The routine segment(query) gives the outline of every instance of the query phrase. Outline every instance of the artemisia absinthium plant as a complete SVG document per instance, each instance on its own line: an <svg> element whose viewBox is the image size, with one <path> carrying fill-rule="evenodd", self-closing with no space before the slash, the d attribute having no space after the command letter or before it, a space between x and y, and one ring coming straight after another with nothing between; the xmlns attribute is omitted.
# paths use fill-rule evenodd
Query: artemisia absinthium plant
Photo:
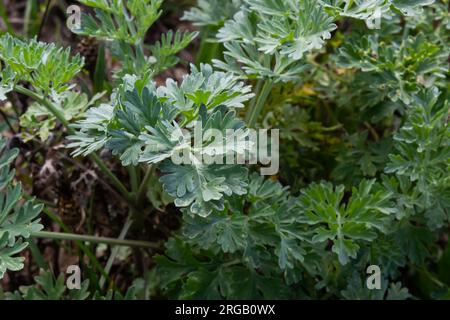
<svg viewBox="0 0 450 320"><path fill-rule="evenodd" d="M178 63L174 55L188 45L196 34L168 32L157 44L146 46L143 36L160 15L161 1L84 0L79 2L96 9L94 15L84 15L77 33L106 40L113 57L122 62L120 69L114 71L114 88L108 101L85 97L68 84L82 66L82 61L65 50L33 40L25 42L6 35L0 39L0 56L3 66L0 98L11 91L27 94L39 103L24 115L22 125L32 122L38 110L47 116L47 132L40 133L41 139L49 135L58 120L67 127L69 144L73 156L89 156L102 167L96 151L109 150L128 169L132 190L128 191L107 168L103 168L112 183L130 203L130 223L140 214L136 207L148 194L153 205L164 207L163 201L155 201L155 193L173 202L183 217L183 227L165 243L165 254L153 256L157 266L149 271L150 286L135 285L128 297L133 298L136 290L178 299L330 299L404 299L414 297L445 298L450 296L450 248L447 244L450 202L450 156L448 57L450 19L447 0L370 0L228 0L200 1L182 17L200 28L201 46L197 61L179 84L169 77L164 85L157 86L153 79L158 73ZM194 160L199 155L227 156L218 145L229 145L249 137L249 128L280 128L281 169L277 176L263 178L255 166L204 163L176 164L171 161L173 155L182 152ZM204 132L214 128L225 134L222 141L214 141L205 133L198 145L192 146L190 137L196 122L202 122ZM370 290L365 286L366 267L377 264L382 270L382 290ZM9 297L26 298L46 295L34 287ZM50 288L57 286L44 272L37 280ZM250 151L242 147L230 149L236 158ZM77 298L96 297L85 288ZM34 61L30 52L43 52ZM235 136L226 135L227 129L235 129ZM58 298L70 298L61 289ZM56 67L59 63L69 66L61 70ZM28 83L33 90L26 89L20 83ZM401 282L407 276L409 288ZM431 286L421 286L425 279ZM7 250L18 240L14 238Z"/></svg>

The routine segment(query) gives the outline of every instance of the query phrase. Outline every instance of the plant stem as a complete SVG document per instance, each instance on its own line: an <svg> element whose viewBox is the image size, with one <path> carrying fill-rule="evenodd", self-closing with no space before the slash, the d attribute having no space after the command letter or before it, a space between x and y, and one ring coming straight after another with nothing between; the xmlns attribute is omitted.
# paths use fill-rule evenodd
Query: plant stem
<svg viewBox="0 0 450 320"><path fill-rule="evenodd" d="M132 206L133 203L133 199L131 195L128 191L127 189L117 177L106 165L102 159L95 153L90 153L89 157L92 161L96 163L99 168L111 181L111 182L123 196Z"/></svg>
<svg viewBox="0 0 450 320"><path fill-rule="evenodd" d="M78 240L75 240L76 245L86 254L94 266L100 273L106 277L108 277L108 275L105 271L100 263L96 257L88 247L82 242ZM70 233L70 230L59 217L45 207L42 210L49 218L61 227L65 232ZM23 194L23 195L26 200L34 200L32 199L34 198L27 194ZM35 199L34 201L39 202L41 201Z"/></svg>
<svg viewBox="0 0 450 320"><path fill-rule="evenodd" d="M43 256L40 251L34 239L28 239L29 247L33 257L36 262L36 263L39 268L39 269L48 270L49 267Z"/></svg>
<svg viewBox="0 0 450 320"><path fill-rule="evenodd" d="M124 240L133 222L131 218L134 211L130 210L130 213L123 227L117 240L121 241L125 241ZM106 273L109 275L109 273L112 267L114 261L118 253L118 247L114 247L107 261L105 268ZM101 288L103 287L106 280L106 278L102 276L99 282L100 289Z"/></svg>
<svg viewBox="0 0 450 320"><path fill-rule="evenodd" d="M380 137L376 131L371 124L366 121L365 120L364 124L368 130L369 130L373 137L376 143L377 141L377 144L380 140Z"/></svg>
<svg viewBox="0 0 450 320"><path fill-rule="evenodd" d="M235 260L230 261L226 263L221 264L220 266L223 268L227 268L234 265L242 263L243 262L239 259L235 259Z"/></svg>
<svg viewBox="0 0 450 320"><path fill-rule="evenodd" d="M37 40L40 40L44 25L46 21L50 7L51 0L47 0L47 2L43 16L40 23L38 32L37 36Z"/></svg>
<svg viewBox="0 0 450 320"><path fill-rule="evenodd" d="M118 200L129 203L128 202L132 200L125 199L123 195L114 188L108 183L104 180L102 176L98 176L97 178L100 183L101 184L108 190L112 193L115 198L116 196ZM74 165L84 171L88 171L88 168L79 162L69 157L65 154L60 152L61 157Z"/></svg>
<svg viewBox="0 0 450 320"><path fill-rule="evenodd" d="M9 18L6 12L6 8L2 5L1 7L0 5L0 17L2 18L6 28L6 30L10 35L15 36L15 33L10 22L9 23Z"/></svg>
<svg viewBox="0 0 450 320"><path fill-rule="evenodd" d="M216 42L211 42L209 39L211 35L213 39L217 31L210 28L206 28L201 31L200 38L201 42L195 61L198 66L201 63L209 63L213 59L217 57L220 52L220 43Z"/></svg>
<svg viewBox="0 0 450 320"><path fill-rule="evenodd" d="M253 128L255 125L258 118L273 87L274 83L271 81L267 80L264 84L262 88L257 101L254 108L251 110L249 110L250 113L247 124L249 128Z"/></svg>
<svg viewBox="0 0 450 320"><path fill-rule="evenodd" d="M47 99L32 91L28 89L21 86L15 86L15 91L19 93L23 94L29 97L43 105L56 117L67 130L68 134L75 134L75 131L70 126L69 122L65 118L63 114L56 107L56 106ZM122 183L117 177L106 165L100 158L97 154L93 153L88 156L99 168L111 181L111 182L124 197L128 201L133 204L133 200L130 195L126 188Z"/></svg>
<svg viewBox="0 0 450 320"><path fill-rule="evenodd" d="M101 243L113 246L117 246L140 247L145 248L156 249L160 247L160 243L155 243L143 241L133 240L128 240L104 237L100 237L88 235L84 235L71 233L51 232L47 231L40 231L38 232L32 232L30 237L38 238L42 238L60 240L79 241L97 243Z"/></svg>
<svg viewBox="0 0 450 320"><path fill-rule="evenodd" d="M103 91L104 85L104 81L106 76L105 67L105 45L102 41L102 43L100 43L98 47L98 51L94 73L92 79L93 77L93 94L95 94Z"/></svg>
<svg viewBox="0 0 450 320"><path fill-rule="evenodd" d="M35 36L37 32L36 27L37 29L37 25L36 21L32 22L31 20L33 19L37 19L38 13L38 7L39 5L37 0L27 0L25 11L25 16L23 26L23 32L24 36L29 38ZM32 29L32 33L30 35L30 29Z"/></svg>
<svg viewBox="0 0 450 320"><path fill-rule="evenodd" d="M15 86L14 91L25 95L29 97L43 105L60 121L70 134L74 134L75 132L69 125L69 123L65 118L63 114L47 99L36 93L24 87L20 86L16 85L18 86Z"/></svg>
<svg viewBox="0 0 450 320"><path fill-rule="evenodd" d="M255 95L250 102L248 108L248 110L245 117L245 122L246 120L247 124L250 119L250 116L253 111L254 108L259 96L261 89L262 86L264 82L262 79L258 79L256 86L254 91Z"/></svg>
<svg viewBox="0 0 450 320"><path fill-rule="evenodd" d="M132 165L131 164L128 168L130 179L133 197L135 199L136 199L136 195L138 191L139 185L137 170L139 168Z"/></svg>
<svg viewBox="0 0 450 320"><path fill-rule="evenodd" d="M155 167L151 165L149 165L142 180L142 181L136 196L136 202L138 206L142 201L145 195L146 187L150 178L152 177L154 170Z"/></svg>

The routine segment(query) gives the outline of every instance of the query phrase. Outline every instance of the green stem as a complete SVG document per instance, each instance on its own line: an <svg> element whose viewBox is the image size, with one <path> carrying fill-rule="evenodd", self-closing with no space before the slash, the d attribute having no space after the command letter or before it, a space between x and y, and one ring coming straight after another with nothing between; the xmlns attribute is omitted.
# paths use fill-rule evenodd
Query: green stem
<svg viewBox="0 0 450 320"><path fill-rule="evenodd" d="M25 11L25 16L23 26L23 32L24 36L29 38L35 36L37 32L37 22L36 24L39 8L39 4L37 0L27 0ZM35 22L31 20L36 19ZM30 29L32 29L32 32L30 32Z"/></svg>
<svg viewBox="0 0 450 320"><path fill-rule="evenodd" d="M120 241L126 241L124 240L133 222L131 218L133 214L133 210L130 210L130 213L121 231L117 240ZM112 250L105 267L105 270L108 275L112 267L114 261L118 253L119 248L115 246ZM102 289L105 283L106 279L106 278L102 276L99 282L100 289L101 287Z"/></svg>
<svg viewBox="0 0 450 320"><path fill-rule="evenodd" d="M69 123L65 118L63 114L56 108L56 106L47 99L36 93L24 87L20 86L16 85L18 86L15 86L14 91L25 95L29 97L43 105L60 121L70 134L74 134L75 132L69 125Z"/></svg>
<svg viewBox="0 0 450 320"><path fill-rule="evenodd" d="M147 185L149 181L153 174L155 166L149 165L146 171L138 191L136 197L136 201L138 205L141 203L143 198L144 198Z"/></svg>
<svg viewBox="0 0 450 320"><path fill-rule="evenodd" d="M33 257L36 263L39 268L44 270L48 270L48 265L40 251L35 241L31 238L26 241L29 243L29 247Z"/></svg>
<svg viewBox="0 0 450 320"><path fill-rule="evenodd" d="M220 267L224 268L228 268L228 267L242 263L241 259L235 259L226 263L221 264Z"/></svg>
<svg viewBox="0 0 450 320"><path fill-rule="evenodd" d="M105 45L102 41L98 47L98 51L94 73L92 79L93 77L93 92L94 94L102 92L104 87L104 82L106 75L105 68Z"/></svg>
<svg viewBox="0 0 450 320"><path fill-rule="evenodd" d="M15 33L10 22L9 23L9 18L6 11L5 7L3 6L4 5L0 6L0 16L3 20L6 28L6 30L10 35L15 36Z"/></svg>
<svg viewBox="0 0 450 320"><path fill-rule="evenodd" d="M75 131L70 126L69 122L65 118L63 114L56 107L56 106L47 99L32 91L28 89L21 86L15 86L15 91L19 93L23 94L29 97L38 102L44 106L56 117L67 130L68 134L75 134ZM122 183L117 177L106 165L97 154L93 153L88 156L92 161L96 163L100 170L107 176L108 176L111 182L124 197L128 201L131 203L133 202L131 197L125 186Z"/></svg>
<svg viewBox="0 0 450 320"><path fill-rule="evenodd" d="M214 35L218 32L209 28L205 28L201 31L200 38L201 42L196 58L196 64L198 65L201 63L206 63L217 57L220 50L220 43L216 42L212 42L208 39L211 37L214 38Z"/></svg>
<svg viewBox="0 0 450 320"><path fill-rule="evenodd" d="M44 238L48 239L61 240L78 241L96 243L101 243L113 246L118 246L139 247L152 249L156 249L160 248L160 244L156 243L134 240L128 240L104 237L99 237L95 236L85 235L70 233L52 232L46 231L40 231L38 232L32 232L30 237L39 238Z"/></svg>
<svg viewBox="0 0 450 320"><path fill-rule="evenodd" d="M46 22L50 7L51 1L52 0L47 0L47 2L44 13L41 20L39 27L37 36L37 40L40 40L42 33L43 28L45 23Z"/></svg>
<svg viewBox="0 0 450 320"><path fill-rule="evenodd" d="M83 242L76 240L75 242L76 244L80 249L82 251L86 254L96 269L104 276L108 277L108 275L105 271L100 263L96 257L92 252ZM59 217L45 207L44 207L42 211L53 221L60 226L61 229L70 234L70 230ZM27 194L23 194L24 198L27 200L33 200L34 198ZM34 201L39 202L41 201L35 199Z"/></svg>
<svg viewBox="0 0 450 320"><path fill-rule="evenodd" d="M47 207L53 208L57 208L58 206L54 203L46 200L40 199L36 199L34 200L46 206Z"/></svg>
<svg viewBox="0 0 450 320"><path fill-rule="evenodd" d="M264 80L260 79L257 82L254 93L255 93L255 95L252 99L249 105L248 110L245 117L245 122L246 120L247 124L250 119L250 116L253 111L254 108L259 96L261 89L262 86L264 82Z"/></svg>
<svg viewBox="0 0 450 320"><path fill-rule="evenodd" d="M128 167L128 169L130 177L131 186L134 199L136 199L136 195L138 191L139 185L137 170L140 168L138 167L136 167L132 165Z"/></svg>
<svg viewBox="0 0 450 320"><path fill-rule="evenodd" d="M254 108L250 111L250 115L248 118L248 127L253 128L255 125L258 118L273 87L274 83L271 81L266 81L263 86L260 93L257 101Z"/></svg>
<svg viewBox="0 0 450 320"><path fill-rule="evenodd" d="M102 159L95 153L90 153L89 157L92 161L96 163L100 170L109 178L111 182L123 196L131 205L133 203L133 199L131 195L128 191L127 189L117 177L106 165Z"/></svg>

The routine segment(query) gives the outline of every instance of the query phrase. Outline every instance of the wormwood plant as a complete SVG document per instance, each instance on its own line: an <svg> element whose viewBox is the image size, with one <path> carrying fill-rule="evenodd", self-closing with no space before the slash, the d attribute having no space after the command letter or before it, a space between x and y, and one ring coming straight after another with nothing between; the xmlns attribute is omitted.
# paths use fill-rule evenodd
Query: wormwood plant
<svg viewBox="0 0 450 320"><path fill-rule="evenodd" d="M14 161L18 154L18 149L5 150L6 144L5 140L1 138L0 143L0 227L0 278L2 278L7 270L16 271L23 269L24 258L17 255L26 248L28 244L27 241L32 232L39 231L44 227L39 222L39 215L42 209L42 205L37 205L31 200L24 200L23 191L21 184L14 184L13 181L15 172L9 168Z"/></svg>
<svg viewBox="0 0 450 320"><path fill-rule="evenodd" d="M9 168L18 151L4 150L1 163L4 219L0 219L0 273L21 268L22 259L17 256L30 236L146 247L161 250L150 258L156 263L124 298L140 298L154 295L180 299L330 299L366 299L449 298L450 290L448 233L450 201L450 155L448 57L449 1L343 0L284 0L200 1L182 17L200 28L200 50L197 61L179 83L172 78L157 86L154 77L181 61L175 56L197 36L197 32L167 32L158 43L147 45L145 35L152 24L161 16L161 1L81 0L82 4L94 8L94 15L84 14L80 28L72 31L104 41L120 67L115 70L110 97L77 92L75 80L83 65L82 59L55 45L3 35L0 39L0 59L2 63L0 98L5 99L14 91L36 101L21 118L20 125L29 129L41 119L46 120L38 132L42 140L57 133L57 121L66 128L65 144L73 157L89 157L128 206L129 214L118 240L63 233L42 232L37 217L41 208L28 201L15 214L11 213L23 193ZM45 273L36 279L38 286L7 294L8 298L51 298L60 299L81 298L122 298L119 292L106 293L103 287L118 251L114 248L105 267L91 259L101 279L98 284L86 283L76 295L66 293L60 282ZM225 164L227 158L239 159L251 152L249 128L280 129L281 170L275 177L261 177L257 166L243 163ZM183 224L164 244L124 240L130 228L143 230L144 216L169 207L172 202ZM96 153L109 151L128 172L128 182L118 178ZM381 267L381 289L371 291L366 285L366 268L371 264ZM202 123L200 141L191 142L198 124ZM178 164L172 160L181 154L191 162ZM219 140L210 134L210 128L222 133ZM201 160L213 156L216 163Z"/></svg>

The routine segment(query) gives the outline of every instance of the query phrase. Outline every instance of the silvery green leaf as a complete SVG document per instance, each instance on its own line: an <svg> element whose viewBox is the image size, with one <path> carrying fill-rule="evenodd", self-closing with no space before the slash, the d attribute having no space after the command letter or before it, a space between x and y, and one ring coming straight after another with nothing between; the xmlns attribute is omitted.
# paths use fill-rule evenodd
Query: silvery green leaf
<svg viewBox="0 0 450 320"><path fill-rule="evenodd" d="M0 59L7 67L10 80L15 73L15 81L22 80L30 83L36 89L48 94L52 92L59 94L63 93L70 88L69 81L73 79L82 69L84 62L79 54L72 56L70 48L63 49L53 44L47 44L33 39L26 42L7 34L0 37Z"/></svg>
<svg viewBox="0 0 450 320"><path fill-rule="evenodd" d="M7 99L6 94L11 91L13 90L15 79L15 74L10 67L7 67L2 70L0 65L0 101L6 100Z"/></svg>
<svg viewBox="0 0 450 320"><path fill-rule="evenodd" d="M3 277L5 272L9 270L14 271L22 270L24 258L16 256L28 245L24 240L29 238L32 232L40 231L43 227L39 222L38 216L41 211L43 206L34 204L31 199L22 203L23 197L23 191L20 183L15 185L12 182L14 174L14 170L10 170L10 166L18 154L18 149L5 150L6 144L4 139L0 139L0 279Z"/></svg>
<svg viewBox="0 0 450 320"><path fill-rule="evenodd" d="M183 165L176 165L170 162L165 162L161 168L163 175L160 179L167 193L175 198L175 205L182 207L189 207L192 213L202 216L208 216L214 208L217 209L223 208L223 201L224 196L230 196L233 194L242 195L246 193L246 180L247 170L245 167L233 165L211 165L205 166Z"/></svg>
<svg viewBox="0 0 450 320"><path fill-rule="evenodd" d="M194 25L202 27L207 26L213 27L222 26L225 21L230 18L239 10L242 5L242 0L197 0L197 7L194 7L184 13L182 20L187 20L193 22Z"/></svg>
<svg viewBox="0 0 450 320"><path fill-rule="evenodd" d="M362 180L359 186L352 189L352 196L345 205L341 203L345 192L343 186L334 187L329 183L314 184L303 191L299 201L300 206L304 211L304 217L300 219L305 223L314 226L313 242L322 242L328 239L333 241L332 251L338 255L341 264L347 264L351 258L355 258L360 247L357 241L373 241L377 236L377 231L386 233L388 224L396 210L392 206L391 200L392 194L374 184L374 180Z"/></svg>
<svg viewBox="0 0 450 320"><path fill-rule="evenodd" d="M182 113L189 117L193 116L193 114L200 105L205 105L207 109L212 109L221 105L231 108L242 108L245 102L255 95L251 92L251 87L244 84L244 82L230 72L224 72L214 71L210 65L205 64L201 64L199 69L191 64L191 73L183 77L183 81L180 85L176 84L174 80L168 79L165 85L158 88L158 96L164 98Z"/></svg>
<svg viewBox="0 0 450 320"><path fill-rule="evenodd" d="M4 236L0 236L0 279L2 279L4 275L8 270L13 271L18 271L24 268L24 262L25 258L17 255L21 252L27 247L27 243L22 243L18 242L11 246L8 242L8 236L6 233L2 235Z"/></svg>

